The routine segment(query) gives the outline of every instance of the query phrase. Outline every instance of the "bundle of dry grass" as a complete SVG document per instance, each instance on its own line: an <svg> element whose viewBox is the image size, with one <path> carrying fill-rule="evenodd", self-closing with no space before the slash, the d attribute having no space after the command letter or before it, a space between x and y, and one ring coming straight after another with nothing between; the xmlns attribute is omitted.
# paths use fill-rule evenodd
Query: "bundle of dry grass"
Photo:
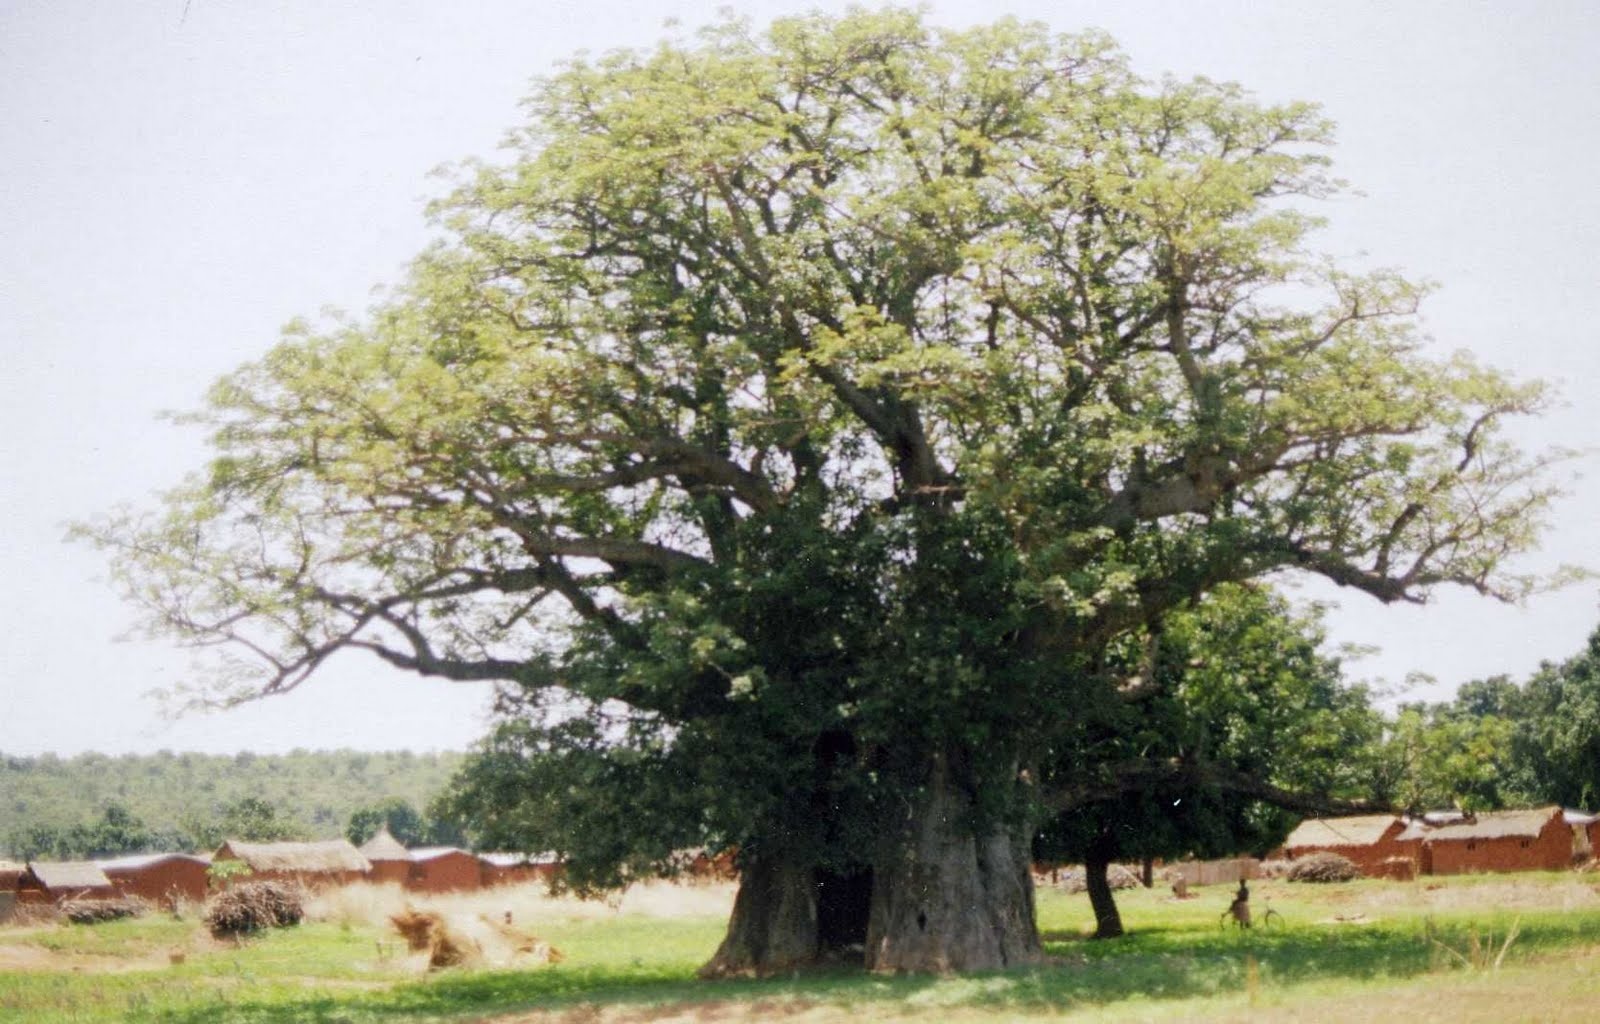
<svg viewBox="0 0 1600 1024"><path fill-rule="evenodd" d="M1142 883L1138 875L1129 869L1120 865L1110 865L1107 874L1108 886L1113 890L1126 890L1140 887ZM1087 891L1086 872L1081 868L1070 868L1061 872L1059 885L1067 893L1075 894Z"/></svg>
<svg viewBox="0 0 1600 1024"><path fill-rule="evenodd" d="M214 897L207 906L204 919L211 932L218 937L243 935L267 928L292 926L299 923L304 915L302 895L297 888L271 881L244 884Z"/></svg>
<svg viewBox="0 0 1600 1024"><path fill-rule="evenodd" d="M70 922L76 924L92 924L132 917L142 916L148 908L142 901L131 899L105 899L95 900L65 900L60 906L61 913Z"/></svg>
<svg viewBox="0 0 1600 1024"><path fill-rule="evenodd" d="M404 938L412 952L428 951L428 968L433 969L462 965L480 960L483 953L478 943L451 928L443 916L438 913L407 908L404 912L390 916L391 923Z"/></svg>
<svg viewBox="0 0 1600 1024"><path fill-rule="evenodd" d="M1287 874L1287 880L1291 882L1331 883L1352 881L1363 877L1362 871L1349 859L1341 855L1329 852L1320 852L1309 855L1294 862Z"/></svg>
<svg viewBox="0 0 1600 1024"><path fill-rule="evenodd" d="M480 915L480 921L487 926L498 941L510 950L515 957L540 963L560 963L565 957L559 950L535 936L512 926L509 912L504 920L498 920L486 914Z"/></svg>

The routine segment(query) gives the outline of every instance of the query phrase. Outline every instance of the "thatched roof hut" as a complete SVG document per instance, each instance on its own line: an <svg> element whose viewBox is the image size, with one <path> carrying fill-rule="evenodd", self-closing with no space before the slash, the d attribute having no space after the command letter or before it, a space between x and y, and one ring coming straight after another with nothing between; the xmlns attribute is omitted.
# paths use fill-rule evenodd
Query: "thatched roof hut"
<svg viewBox="0 0 1600 1024"><path fill-rule="evenodd" d="M408 887L424 891L441 892L475 889L482 885L480 861L475 855L455 847L427 847L410 850L412 861Z"/></svg>
<svg viewBox="0 0 1600 1024"><path fill-rule="evenodd" d="M19 862L0 860L0 892L13 891L17 888L21 878L26 873L26 865Z"/></svg>
<svg viewBox="0 0 1600 1024"><path fill-rule="evenodd" d="M1424 841L1424 871L1433 874L1535 870L1558 870L1569 865L1574 854L1571 830L1557 806L1486 813L1432 830Z"/></svg>
<svg viewBox="0 0 1600 1024"><path fill-rule="evenodd" d="M391 860L410 861L411 854L389 831L386 826L380 828L376 834L359 848L359 852L370 861Z"/></svg>
<svg viewBox="0 0 1600 1024"><path fill-rule="evenodd" d="M83 861L57 862L32 861L18 882L18 900L29 903L57 903L70 899L95 898L113 898L116 893L111 881L95 863Z"/></svg>
<svg viewBox="0 0 1600 1024"><path fill-rule="evenodd" d="M371 863L369 879L375 882L393 882L405 885L410 877L412 865L412 854L383 826L375 835L359 848L359 852Z"/></svg>
<svg viewBox="0 0 1600 1024"><path fill-rule="evenodd" d="M256 878L298 881L305 884L345 884L363 879L371 870L371 863L346 839L306 842L250 843L233 840L226 841L215 853L213 862L232 860L244 863Z"/></svg>
<svg viewBox="0 0 1600 1024"><path fill-rule="evenodd" d="M1334 818L1308 819L1295 828L1284 843L1285 853L1292 859L1320 852L1335 853L1350 859L1368 876L1394 875L1392 862L1398 859L1416 862L1421 854L1420 837L1413 831L1408 831L1406 822L1392 813Z"/></svg>
<svg viewBox="0 0 1600 1024"><path fill-rule="evenodd" d="M1387 837L1399 836L1405 825L1396 815L1366 815L1326 819L1307 819L1296 827L1283 844L1293 856L1296 849L1326 849L1332 847L1363 847L1372 845Z"/></svg>
<svg viewBox="0 0 1600 1024"><path fill-rule="evenodd" d="M1537 838L1553 820L1562 820L1560 809L1555 807L1509 810L1480 813L1470 820L1439 828L1432 834L1432 838L1470 839Z"/></svg>
<svg viewBox="0 0 1600 1024"><path fill-rule="evenodd" d="M181 900L203 901L208 891L210 861L208 857L181 853L158 853L129 856L96 862L121 895L142 898L172 908Z"/></svg>

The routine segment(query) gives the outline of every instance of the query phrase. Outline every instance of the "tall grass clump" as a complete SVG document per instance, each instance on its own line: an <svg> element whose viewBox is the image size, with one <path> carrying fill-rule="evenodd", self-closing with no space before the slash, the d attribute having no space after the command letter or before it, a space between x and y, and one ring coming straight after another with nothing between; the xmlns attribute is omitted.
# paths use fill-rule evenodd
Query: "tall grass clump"
<svg viewBox="0 0 1600 1024"><path fill-rule="evenodd" d="M1435 970L1452 963L1471 971L1498 971L1520 934L1520 918L1513 919L1503 939L1497 943L1492 929L1481 940L1476 928L1469 929L1465 946L1459 949L1441 940L1431 917L1425 920L1424 936L1433 956Z"/></svg>

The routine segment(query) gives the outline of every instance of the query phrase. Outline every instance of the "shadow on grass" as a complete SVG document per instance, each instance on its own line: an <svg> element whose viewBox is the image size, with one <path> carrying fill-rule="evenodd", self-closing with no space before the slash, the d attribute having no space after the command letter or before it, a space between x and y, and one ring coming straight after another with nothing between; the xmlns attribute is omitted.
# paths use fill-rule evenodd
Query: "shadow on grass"
<svg viewBox="0 0 1600 1024"><path fill-rule="evenodd" d="M1046 935L1047 965L1022 971L951 978L870 976L854 970L817 971L776 979L699 982L684 966L608 968L562 967L530 970L449 974L376 993L311 994L288 1001L216 1003L158 1017L179 1024L299 1024L368 1024L404 1020L479 1019L489 1014L565 1009L590 1004L642 1007L767 1002L777 1018L785 1006L850 1008L870 1020L873 1004L925 1005L932 1020L944 1006L1044 1012L1107 1005L1134 999L1189 999L1244 991L1247 958L1255 959L1263 986L1285 986L1317 980L1404 978L1447 967L1426 939L1420 920L1392 925L1306 926L1239 933L1186 928L1152 929L1117 940L1090 942L1058 932ZM1525 915L1510 960L1568 946L1600 944L1600 914ZM1435 932L1442 941L1462 949L1469 943L1469 925L1446 926ZM1504 935L1509 918L1495 926L1496 935Z"/></svg>

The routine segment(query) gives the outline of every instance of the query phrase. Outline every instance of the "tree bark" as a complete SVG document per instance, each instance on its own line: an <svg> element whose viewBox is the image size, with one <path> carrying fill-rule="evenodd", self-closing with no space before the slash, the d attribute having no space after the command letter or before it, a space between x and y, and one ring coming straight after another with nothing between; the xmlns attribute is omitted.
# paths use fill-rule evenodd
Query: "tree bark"
<svg viewBox="0 0 1600 1024"><path fill-rule="evenodd" d="M1124 934L1123 927L1108 878L1110 858L1106 849L1099 842L1092 842L1085 859L1085 878L1087 890L1096 921L1095 938L1102 939L1119 937Z"/></svg>
<svg viewBox="0 0 1600 1024"><path fill-rule="evenodd" d="M997 825L976 836L970 829L971 797L953 782L942 758L921 793L914 797L902 831L895 836L875 870L866 948L867 969L885 973L942 973L1006 968L1039 962L1043 953L1035 919L1030 844L1025 829Z"/></svg>
<svg viewBox="0 0 1600 1024"><path fill-rule="evenodd" d="M815 962L819 955L817 887L813 866L778 857L752 856L742 865L739 886L725 937L712 959L699 970L700 977L763 976L789 971Z"/></svg>

